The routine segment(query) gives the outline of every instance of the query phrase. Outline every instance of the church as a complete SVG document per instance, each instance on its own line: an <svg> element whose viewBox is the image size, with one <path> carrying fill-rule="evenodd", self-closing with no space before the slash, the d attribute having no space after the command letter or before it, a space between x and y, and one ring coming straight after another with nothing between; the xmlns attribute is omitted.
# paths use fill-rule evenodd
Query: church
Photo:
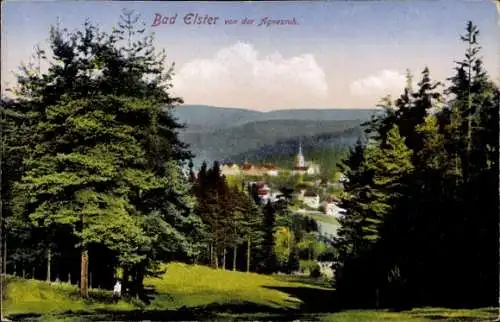
<svg viewBox="0 0 500 322"><path fill-rule="evenodd" d="M299 143L299 150L297 155L295 159L294 166L292 172L293 175L305 175L303 174L312 175L316 175L320 173L319 165L312 162L306 162L302 149L302 145L303 144Z"/></svg>

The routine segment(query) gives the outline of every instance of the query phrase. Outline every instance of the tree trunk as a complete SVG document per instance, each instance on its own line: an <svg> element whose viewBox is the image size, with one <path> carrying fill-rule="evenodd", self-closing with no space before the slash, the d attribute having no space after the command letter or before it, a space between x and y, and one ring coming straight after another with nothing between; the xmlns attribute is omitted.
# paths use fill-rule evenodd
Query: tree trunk
<svg viewBox="0 0 500 322"><path fill-rule="evenodd" d="M68 283L71 284L72 284L71 277L71 272L69 272L68 275Z"/></svg>
<svg viewBox="0 0 500 322"><path fill-rule="evenodd" d="M127 267L123 268L122 281L122 286L124 290L130 289L129 277L130 275L129 269L130 268Z"/></svg>
<svg viewBox="0 0 500 322"><path fill-rule="evenodd" d="M226 270L226 249L224 246L223 253L223 270Z"/></svg>
<svg viewBox="0 0 500 322"><path fill-rule="evenodd" d="M210 266L213 267L213 247L211 242L209 245L210 258L209 261L210 262Z"/></svg>
<svg viewBox="0 0 500 322"><path fill-rule="evenodd" d="M250 237L247 242L247 272L250 272L250 268L251 252L251 242Z"/></svg>
<svg viewBox="0 0 500 322"><path fill-rule="evenodd" d="M233 249L233 271L236 271L237 254L237 245L235 245Z"/></svg>
<svg viewBox="0 0 500 322"><path fill-rule="evenodd" d="M47 282L50 282L51 280L51 262L52 256L50 246L47 250L47 273L46 278Z"/></svg>
<svg viewBox="0 0 500 322"><path fill-rule="evenodd" d="M2 255L3 255L3 245L4 233L3 228L1 234L0 239L0 275L2 275L6 272L4 272L4 267L3 262L4 264L4 259ZM0 223L0 225L3 225L3 223ZM1 204L1 199L0 202Z"/></svg>
<svg viewBox="0 0 500 322"><path fill-rule="evenodd" d="M80 293L82 297L87 298L88 296L88 253L87 249L83 248L81 254L81 267L80 288Z"/></svg>
<svg viewBox="0 0 500 322"><path fill-rule="evenodd" d="M4 233L3 250L3 273L6 274L7 274L7 238Z"/></svg>
<svg viewBox="0 0 500 322"><path fill-rule="evenodd" d="M35 279L35 269L33 266L32 273L32 279Z"/></svg>
<svg viewBox="0 0 500 322"><path fill-rule="evenodd" d="M145 295L144 288L144 283L145 269L145 265L141 265L138 270L137 279L137 285L138 295L140 299L144 299Z"/></svg>
<svg viewBox="0 0 500 322"><path fill-rule="evenodd" d="M138 276L137 271L137 267L135 266L133 266L130 272L130 277L131 275L132 279L130 286L130 291L131 295L135 297L138 295L137 278Z"/></svg>

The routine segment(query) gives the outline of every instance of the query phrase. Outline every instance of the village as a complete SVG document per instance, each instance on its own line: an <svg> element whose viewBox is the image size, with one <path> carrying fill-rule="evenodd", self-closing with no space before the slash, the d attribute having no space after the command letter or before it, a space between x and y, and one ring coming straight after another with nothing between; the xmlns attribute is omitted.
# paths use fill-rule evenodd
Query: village
<svg viewBox="0 0 500 322"><path fill-rule="evenodd" d="M343 215L344 211L339 205L339 193L342 189L346 179L340 172L333 178L321 178L320 165L312 161L307 161L302 150L302 146L299 142L298 152L295 158L291 169L281 168L273 164L254 164L247 162L240 164L225 162L220 162L220 172L230 181L238 181L243 184L255 184L260 198L263 203L272 202L276 202L282 195L281 189L285 186L292 188L292 197L291 210L300 213L305 213L320 214L338 219Z"/></svg>

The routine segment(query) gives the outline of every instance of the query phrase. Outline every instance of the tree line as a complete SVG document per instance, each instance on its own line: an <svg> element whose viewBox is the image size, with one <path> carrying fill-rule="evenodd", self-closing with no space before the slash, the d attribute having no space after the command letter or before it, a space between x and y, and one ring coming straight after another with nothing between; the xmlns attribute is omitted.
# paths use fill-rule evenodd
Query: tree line
<svg viewBox="0 0 500 322"><path fill-rule="evenodd" d="M217 161L209 168L207 163L203 163L197 176L191 168L190 173L190 180L192 184L193 193L197 201L195 212L206 226L205 234L203 235L204 251L197 260L198 263L209 265L215 268L238 270L250 272L273 273L278 271L290 273L299 269L299 260L315 260L322 256L327 256L333 252L333 248L328 242L322 241L318 233L318 226L315 220L304 216L293 214L289 211L292 191L283 186L279 200L264 202L259 195L257 183L251 182L237 182L231 185L220 171L220 166Z"/></svg>
<svg viewBox="0 0 500 322"><path fill-rule="evenodd" d="M396 101L386 97L380 105L386 112L366 123L365 128L369 138L367 142L359 141L342 164L348 179L342 199L342 205L347 211L341 222L336 245L339 251L335 285L338 297L336 303L341 307L373 308L386 307L402 309L418 306L462 307L495 306L498 293L498 163L499 89L485 71L480 55L479 30L472 22L468 22L465 34L460 38L466 46L465 57L456 63L453 75L448 80L449 86L432 80L428 67L422 71L417 88L413 88L413 76L408 72L406 88Z"/></svg>

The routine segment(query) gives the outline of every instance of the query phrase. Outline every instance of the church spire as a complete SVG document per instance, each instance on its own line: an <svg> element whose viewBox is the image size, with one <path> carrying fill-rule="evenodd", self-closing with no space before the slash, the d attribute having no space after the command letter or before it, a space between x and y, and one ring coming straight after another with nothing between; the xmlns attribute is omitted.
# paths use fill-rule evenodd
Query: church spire
<svg viewBox="0 0 500 322"><path fill-rule="evenodd" d="M302 168L306 166L305 161L305 157L304 159L302 148L302 143L300 139L299 142L299 150L298 154L296 158L296 167Z"/></svg>

